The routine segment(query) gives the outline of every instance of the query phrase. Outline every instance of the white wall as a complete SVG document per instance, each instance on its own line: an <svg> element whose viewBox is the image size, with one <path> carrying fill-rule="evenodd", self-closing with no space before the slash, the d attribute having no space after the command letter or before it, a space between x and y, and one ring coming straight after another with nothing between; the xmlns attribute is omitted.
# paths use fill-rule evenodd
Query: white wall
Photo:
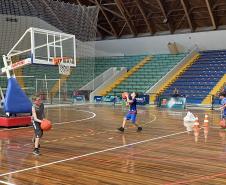
<svg viewBox="0 0 226 185"><path fill-rule="evenodd" d="M169 53L169 50L167 45L169 42L173 43L174 41L178 45L181 52L186 51L192 47L196 44L202 50L226 49L226 30L221 30L217 31L212 31L193 33L182 34L168 35L154 36L137 38L123 39L110 40L98 41L96 43L96 50L101 51L104 53L108 53L114 55L117 53L124 53L125 55L148 54ZM96 55L100 56L102 52L96 52Z"/></svg>
<svg viewBox="0 0 226 185"><path fill-rule="evenodd" d="M122 53L113 52L115 53L110 52L106 52L102 50L97 50L99 49L95 48L95 56L124 56L124 53L120 52ZM95 46L96 48L96 45Z"/></svg>

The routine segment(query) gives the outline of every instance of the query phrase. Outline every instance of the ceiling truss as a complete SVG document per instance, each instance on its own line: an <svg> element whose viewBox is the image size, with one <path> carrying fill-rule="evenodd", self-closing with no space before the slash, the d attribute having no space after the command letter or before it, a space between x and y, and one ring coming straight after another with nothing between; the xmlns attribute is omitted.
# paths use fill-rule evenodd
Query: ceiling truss
<svg viewBox="0 0 226 185"><path fill-rule="evenodd" d="M100 12L99 14L97 30L97 37L101 39L132 37L137 37L145 35L173 34L181 32L194 32L202 30L209 30L226 29L226 0L150 0L79 0L60 0L62 1L77 4L83 6L95 6L99 7Z"/></svg>

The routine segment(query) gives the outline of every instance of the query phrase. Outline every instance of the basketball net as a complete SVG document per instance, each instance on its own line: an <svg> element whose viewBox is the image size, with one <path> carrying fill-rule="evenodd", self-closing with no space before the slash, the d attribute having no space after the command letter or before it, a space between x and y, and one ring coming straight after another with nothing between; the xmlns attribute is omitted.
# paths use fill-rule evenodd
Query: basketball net
<svg viewBox="0 0 226 185"><path fill-rule="evenodd" d="M52 61L54 65L58 65L59 67L59 74L68 75L70 75L70 70L71 72L70 68L72 63L72 58L66 57L55 57L57 58L53 58Z"/></svg>

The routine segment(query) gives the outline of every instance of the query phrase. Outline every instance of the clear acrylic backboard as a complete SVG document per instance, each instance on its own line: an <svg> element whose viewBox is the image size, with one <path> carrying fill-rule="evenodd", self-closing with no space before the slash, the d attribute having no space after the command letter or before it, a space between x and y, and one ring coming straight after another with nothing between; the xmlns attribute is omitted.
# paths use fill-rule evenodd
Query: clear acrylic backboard
<svg viewBox="0 0 226 185"><path fill-rule="evenodd" d="M71 59L70 63L66 63L72 67L76 67L76 45L75 36L73 35L60 32L53 31L36 28L30 27L32 28L27 29L10 51L9 50L8 54L3 56L4 66L1 71L3 73L13 69L21 67L25 65L32 64L56 65L52 62L54 58L60 58L67 57Z"/></svg>

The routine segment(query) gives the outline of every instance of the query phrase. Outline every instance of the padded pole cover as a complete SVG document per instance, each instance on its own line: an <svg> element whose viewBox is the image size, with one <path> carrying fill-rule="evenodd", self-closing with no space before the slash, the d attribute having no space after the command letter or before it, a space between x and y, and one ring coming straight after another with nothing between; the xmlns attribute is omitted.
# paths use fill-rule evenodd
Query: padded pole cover
<svg viewBox="0 0 226 185"><path fill-rule="evenodd" d="M8 79L8 84L6 92L5 100L4 105L4 111L10 113L14 114L19 113L31 113L32 111L32 104L31 102L19 85L15 78L12 77Z"/></svg>

